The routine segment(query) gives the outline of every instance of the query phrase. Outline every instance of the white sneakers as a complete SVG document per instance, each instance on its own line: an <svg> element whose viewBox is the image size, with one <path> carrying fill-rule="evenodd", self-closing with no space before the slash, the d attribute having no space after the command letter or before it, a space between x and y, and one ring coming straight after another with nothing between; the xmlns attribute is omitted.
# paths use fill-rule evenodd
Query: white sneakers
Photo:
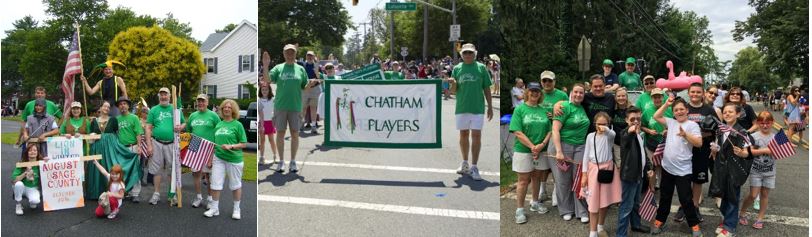
<svg viewBox="0 0 812 237"><path fill-rule="evenodd" d="M569 221L572 220L573 216L572 214L567 214L563 216L563 218L565 221Z"/></svg>
<svg viewBox="0 0 812 237"><path fill-rule="evenodd" d="M298 171L298 169L295 161L291 160L293 161L290 161L289 168L289 172L292 173L297 173Z"/></svg>
<svg viewBox="0 0 812 237"><path fill-rule="evenodd" d="M149 202L152 205L156 205L158 202L160 198L160 193L156 192L154 192Z"/></svg>
<svg viewBox="0 0 812 237"><path fill-rule="evenodd" d="M22 205L19 203L17 203L16 206L15 211L16 215L22 215L24 214Z"/></svg>
<svg viewBox="0 0 812 237"><path fill-rule="evenodd" d="M232 219L236 220L240 220L241 219L240 208L235 206L233 209L232 218Z"/></svg>
<svg viewBox="0 0 812 237"><path fill-rule="evenodd" d="M192 203L192 207L195 208L201 207L200 206L203 200L201 196L196 196L196 197Z"/></svg>
<svg viewBox="0 0 812 237"><path fill-rule="evenodd" d="M464 161L464 162L461 163L459 168L457 169L456 173L464 175L465 174L469 174L473 180L477 181L481 181L482 179L477 166L476 165L469 167L468 163Z"/></svg>
<svg viewBox="0 0 812 237"><path fill-rule="evenodd" d="M589 218L587 217L582 217L580 218L582 223L589 223Z"/></svg>
<svg viewBox="0 0 812 237"><path fill-rule="evenodd" d="M469 173L469 166L467 162L462 162L460 166L457 170L457 174L465 174Z"/></svg>
<svg viewBox="0 0 812 237"><path fill-rule="evenodd" d="M213 207L205 212L204 211L204 216L209 217L219 216L219 208L217 207Z"/></svg>
<svg viewBox="0 0 812 237"><path fill-rule="evenodd" d="M278 173L282 173L284 170L285 166L284 161L280 161L277 166L276 172Z"/></svg>
<svg viewBox="0 0 812 237"><path fill-rule="evenodd" d="M472 166L470 170L470 175L473 180L477 181L481 181L482 179L479 173L477 166Z"/></svg>
<svg viewBox="0 0 812 237"><path fill-rule="evenodd" d="M518 224L522 224L527 222L527 220L526 216L524 212L524 208L517 208L515 215L515 222Z"/></svg>

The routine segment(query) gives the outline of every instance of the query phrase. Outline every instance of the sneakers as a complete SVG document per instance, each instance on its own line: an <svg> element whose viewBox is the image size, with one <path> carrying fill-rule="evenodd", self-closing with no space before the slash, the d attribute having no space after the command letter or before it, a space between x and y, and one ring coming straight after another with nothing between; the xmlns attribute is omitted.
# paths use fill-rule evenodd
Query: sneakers
<svg viewBox="0 0 812 237"><path fill-rule="evenodd" d="M548 212L549 210L545 207L544 207L542 203L534 202L532 202L530 207L530 211L533 212L537 212L540 214L544 214Z"/></svg>
<svg viewBox="0 0 812 237"><path fill-rule="evenodd" d="M581 217L580 219L581 223L589 223L589 217Z"/></svg>
<svg viewBox="0 0 812 237"><path fill-rule="evenodd" d="M691 227L692 233L692 237L702 237L704 236L703 233L702 233L699 225L694 225L696 226Z"/></svg>
<svg viewBox="0 0 812 237"><path fill-rule="evenodd" d="M481 181L482 179L480 175L477 167L476 166L472 166L470 170L470 175L473 180L477 181Z"/></svg>
<svg viewBox="0 0 812 237"><path fill-rule="evenodd" d="M272 163L264 158L264 156L260 156L260 164L263 165L271 165Z"/></svg>
<svg viewBox="0 0 812 237"><path fill-rule="evenodd" d="M517 224L522 224L527 222L527 219L523 208L517 208L515 215L515 220Z"/></svg>
<svg viewBox="0 0 812 237"><path fill-rule="evenodd" d="M552 207L556 207L557 205L557 198L556 191L554 188L554 192L553 190L551 200L551 205Z"/></svg>
<svg viewBox="0 0 812 237"><path fill-rule="evenodd" d="M684 212L680 207L674 217L674 221L677 222L683 222L685 220L685 216Z"/></svg>
<svg viewBox="0 0 812 237"><path fill-rule="evenodd" d="M31 209L35 209L39 206L36 204L31 204L29 205Z"/></svg>
<svg viewBox="0 0 812 237"><path fill-rule="evenodd" d="M156 192L156 193L153 194L149 202L151 205L155 205L159 202L160 196L160 194Z"/></svg>
<svg viewBox="0 0 812 237"><path fill-rule="evenodd" d="M655 222L651 229L651 233L652 235L656 235L662 233L664 230L664 223L657 220L655 220Z"/></svg>
<svg viewBox="0 0 812 237"><path fill-rule="evenodd" d="M140 203L141 200L140 199L139 195L136 195L131 197L131 202L134 203Z"/></svg>
<svg viewBox="0 0 812 237"><path fill-rule="evenodd" d="M294 161L290 161L289 170L290 173L297 173L298 171L298 167L297 169L296 162Z"/></svg>
<svg viewBox="0 0 812 237"><path fill-rule="evenodd" d="M119 211L119 209L115 209L117 210L111 212L107 217L109 219L114 219L117 215L117 214Z"/></svg>
<svg viewBox="0 0 812 237"><path fill-rule="evenodd" d="M24 214L23 211L22 205L19 203L17 203L16 206L15 211L16 215L22 215Z"/></svg>
<svg viewBox="0 0 812 237"><path fill-rule="evenodd" d="M569 221L572 220L573 216L572 214L567 214L563 216L563 218L565 221Z"/></svg>
<svg viewBox="0 0 812 237"><path fill-rule="evenodd" d="M285 166L284 161L280 161L277 166L276 172L278 173L282 173L284 170Z"/></svg>
<svg viewBox="0 0 812 237"><path fill-rule="evenodd" d="M197 208L201 206L202 200L203 200L201 196L197 196L192 203L192 207L195 208Z"/></svg>
<svg viewBox="0 0 812 237"><path fill-rule="evenodd" d="M240 220L241 219L240 208L238 207L234 207L232 215L232 219L236 220Z"/></svg>
<svg viewBox="0 0 812 237"><path fill-rule="evenodd" d="M204 216L208 217L212 217L220 215L219 214L219 208L214 207L204 212Z"/></svg>
<svg viewBox="0 0 812 237"><path fill-rule="evenodd" d="M307 133L311 132L313 128L312 127L310 123L306 123L302 130L303 132Z"/></svg>
<svg viewBox="0 0 812 237"><path fill-rule="evenodd" d="M729 232L725 229L723 228L717 235L717 237L732 237L733 235L733 234Z"/></svg>
<svg viewBox="0 0 812 237"><path fill-rule="evenodd" d="M457 174L464 174L469 173L469 166L467 162L462 162L460 166L457 170Z"/></svg>
<svg viewBox="0 0 812 237"><path fill-rule="evenodd" d="M716 235L717 234L719 234L724 230L725 230L723 226L723 223L720 223L715 230Z"/></svg>

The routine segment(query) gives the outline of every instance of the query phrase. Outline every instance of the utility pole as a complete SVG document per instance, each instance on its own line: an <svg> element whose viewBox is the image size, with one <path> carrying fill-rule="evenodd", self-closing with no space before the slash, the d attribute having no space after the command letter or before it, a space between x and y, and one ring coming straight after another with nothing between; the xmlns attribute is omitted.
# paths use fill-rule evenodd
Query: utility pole
<svg viewBox="0 0 812 237"><path fill-rule="evenodd" d="M453 25L457 25L456 10L456 0L452 0L452 7L451 11L452 15L452 23ZM455 42L452 42L451 44L453 59L454 62L457 62L458 58L458 54L456 53Z"/></svg>
<svg viewBox="0 0 812 237"><path fill-rule="evenodd" d="M427 56L428 52L427 53L428 47L428 32L429 28L428 17L428 8L427 6L423 6L423 22L424 20L423 29L423 43L422 58L424 62L427 60Z"/></svg>
<svg viewBox="0 0 812 237"><path fill-rule="evenodd" d="M390 18L390 33L391 31L390 40L390 54L393 59L397 58L394 52L395 30L394 23L394 12L392 11L389 12ZM397 2L397 0L391 0L391 2Z"/></svg>

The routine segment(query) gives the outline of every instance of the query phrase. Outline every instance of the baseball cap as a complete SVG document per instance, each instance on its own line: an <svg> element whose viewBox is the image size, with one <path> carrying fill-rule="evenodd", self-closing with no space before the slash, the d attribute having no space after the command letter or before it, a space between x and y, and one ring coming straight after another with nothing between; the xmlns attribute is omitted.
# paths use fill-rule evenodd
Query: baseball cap
<svg viewBox="0 0 812 237"><path fill-rule="evenodd" d="M540 91L541 89L541 85L537 82L530 82L527 87L529 91L530 90L535 90Z"/></svg>
<svg viewBox="0 0 812 237"><path fill-rule="evenodd" d="M546 79L544 78L555 80L555 75L552 71L546 70L541 73L540 76L541 79Z"/></svg>
<svg viewBox="0 0 812 237"><path fill-rule="evenodd" d="M613 66L613 62L609 59L604 59L603 61L603 65Z"/></svg>
<svg viewBox="0 0 812 237"><path fill-rule="evenodd" d="M296 46L292 44L288 44L284 46L283 51L285 51L291 49L295 51L298 51Z"/></svg>
<svg viewBox="0 0 812 237"><path fill-rule="evenodd" d="M75 101L71 103L71 108L77 107L81 108L82 106L80 102L76 101Z"/></svg>
<svg viewBox="0 0 812 237"><path fill-rule="evenodd" d="M649 80L653 80L655 79L654 76L650 75L648 75L644 77L643 80L644 81Z"/></svg>
<svg viewBox="0 0 812 237"><path fill-rule="evenodd" d="M166 87L162 87L161 89L160 87L159 93L161 92L170 93L170 90Z"/></svg>
<svg viewBox="0 0 812 237"><path fill-rule="evenodd" d="M662 89L658 88L654 88L651 92L652 97L654 95L664 95L664 91Z"/></svg>
<svg viewBox="0 0 812 237"><path fill-rule="evenodd" d="M205 94L200 94L196 97L196 101L198 99L208 100L208 96Z"/></svg>
<svg viewBox="0 0 812 237"><path fill-rule="evenodd" d="M463 52L470 51L475 53L477 52L474 45L470 43L465 43L461 48L460 54L461 53L465 53Z"/></svg>
<svg viewBox="0 0 812 237"><path fill-rule="evenodd" d="M636 64L636 59L633 57L628 57L626 60L626 64Z"/></svg>
<svg viewBox="0 0 812 237"><path fill-rule="evenodd" d="M314 55L315 57L315 53L313 51L309 51L305 54L308 55Z"/></svg>

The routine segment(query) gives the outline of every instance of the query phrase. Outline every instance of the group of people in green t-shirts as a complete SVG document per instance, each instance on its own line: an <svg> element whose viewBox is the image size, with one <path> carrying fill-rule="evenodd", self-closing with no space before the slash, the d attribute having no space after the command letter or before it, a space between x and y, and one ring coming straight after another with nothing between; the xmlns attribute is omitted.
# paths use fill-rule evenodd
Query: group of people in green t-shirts
<svg viewBox="0 0 812 237"><path fill-rule="evenodd" d="M219 196L227 176L234 196L232 219L240 219L240 205L243 165L242 149L246 147L247 137L243 126L239 121L239 105L233 100L224 100L219 106L220 115L208 109L208 96L202 93L196 97L197 110L186 119L181 115L179 126L173 123L174 109L170 101L170 90L165 87L158 90L159 104L147 109L145 103L133 113L133 104L124 93L113 103L103 98L92 117L83 112L83 104L77 101L71 103L64 116L56 104L45 99L45 89L38 86L35 90L35 100L28 103L22 113L24 122L20 139L24 151L22 161L48 159L46 138L54 136L76 137L81 135L98 134L100 139L86 139L85 155L101 155L100 166L87 162L85 166L85 188L84 195L86 199L98 199L104 193L111 192L107 172L114 166L120 167L126 196L104 195L108 198L130 199L133 204L141 201L141 185L147 183L147 172L151 175L155 190L148 202L154 205L160 201L161 179L170 173L165 171L171 167L174 157L175 133L186 132L214 143L213 155L202 170L193 170L196 195L192 203L192 207L200 207L203 200L201 180L204 175L211 175L205 217L219 216ZM23 215L21 202L24 194L33 210L40 201L39 192L39 167L16 168L12 178L15 186L16 215ZM116 108L118 115L111 115L112 108ZM118 206L122 205L122 200L117 200ZM107 218L115 218L115 213ZM99 84L101 88L111 89Z"/></svg>

